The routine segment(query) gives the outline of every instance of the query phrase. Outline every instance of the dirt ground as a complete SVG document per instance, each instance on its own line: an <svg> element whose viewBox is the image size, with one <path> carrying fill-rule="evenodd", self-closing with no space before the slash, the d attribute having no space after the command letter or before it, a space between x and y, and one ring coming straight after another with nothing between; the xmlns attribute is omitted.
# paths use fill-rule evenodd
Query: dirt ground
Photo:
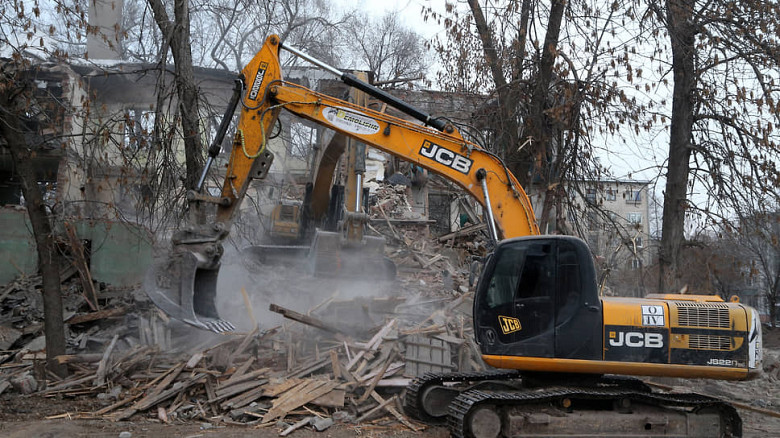
<svg viewBox="0 0 780 438"><path fill-rule="evenodd" d="M164 424L157 420L148 419L146 415L137 415L130 421L114 422L102 419L74 418L87 415L103 407L93 398L75 399L70 400L13 394L9 396L4 395L0 399L0 438L19 438L38 437L42 438L85 437L118 437L124 432L123 437L131 438L148 437L152 438L173 437L181 438L214 437L234 438L245 437L278 437L284 427L280 425L258 428L231 425L215 426L206 422L195 422ZM449 436L448 431L441 427L432 427L420 432L414 432L388 418L386 424L372 425L337 424L322 432L317 432L310 428L304 428L294 431L290 436L298 438L322 438L329 437L338 438L358 436L365 437L392 437L405 438L421 436L436 438Z"/></svg>

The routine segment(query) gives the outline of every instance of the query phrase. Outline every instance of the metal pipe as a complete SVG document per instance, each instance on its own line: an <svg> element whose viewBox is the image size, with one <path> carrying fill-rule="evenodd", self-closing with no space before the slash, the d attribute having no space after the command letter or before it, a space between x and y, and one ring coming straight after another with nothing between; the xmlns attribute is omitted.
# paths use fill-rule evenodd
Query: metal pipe
<svg viewBox="0 0 780 438"><path fill-rule="evenodd" d="M498 239L497 230L495 224L493 212L486 181L486 172L484 168L479 168L476 173L476 176L481 185L485 202L485 209L487 220L486 220L490 235L492 239L493 243L497 243Z"/></svg>
<svg viewBox="0 0 780 438"><path fill-rule="evenodd" d="M343 72L292 47L280 43L280 48L284 49L293 54L340 77L343 82L348 85L356 88L392 106L426 124L440 131L445 132L449 124L445 121L441 119L434 119L429 115L388 93L362 81L350 73Z"/></svg>

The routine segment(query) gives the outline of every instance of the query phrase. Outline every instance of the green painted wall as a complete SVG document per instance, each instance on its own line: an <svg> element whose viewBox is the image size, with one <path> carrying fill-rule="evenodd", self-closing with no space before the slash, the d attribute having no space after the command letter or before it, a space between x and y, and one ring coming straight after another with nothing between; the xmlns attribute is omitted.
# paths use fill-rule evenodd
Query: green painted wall
<svg viewBox="0 0 780 438"><path fill-rule="evenodd" d="M146 228L136 224L98 220L79 220L74 222L79 239L90 241L91 247L90 267L93 280L116 286L130 286L141 283L144 274L152 259L151 234ZM36 261L37 256L26 209L0 208L0 261L0 285L8 283L20 275L20 271L26 275L34 275L37 271Z"/></svg>
<svg viewBox="0 0 780 438"><path fill-rule="evenodd" d="M26 209L17 206L0 208L0 285L4 285L23 274L31 275L37 272L37 253Z"/></svg>

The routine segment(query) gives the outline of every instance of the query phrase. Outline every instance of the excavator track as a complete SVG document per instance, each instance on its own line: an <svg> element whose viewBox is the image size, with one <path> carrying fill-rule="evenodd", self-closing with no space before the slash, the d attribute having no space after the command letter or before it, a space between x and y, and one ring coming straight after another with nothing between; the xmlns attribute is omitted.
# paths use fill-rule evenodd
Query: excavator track
<svg viewBox="0 0 780 438"><path fill-rule="evenodd" d="M447 424L453 436L483 438L533 436L590 436L599 437L618 436L741 437L742 422L735 408L717 399L696 394L666 394L652 393L646 385L636 379L608 376L595 380L599 383L591 388L582 385L537 387L533 389L488 390L478 389L479 382L508 380L517 382L521 376L519 372L502 370L482 373L429 373L414 380L407 388L404 406L407 413L418 420L431 424ZM447 415L430 415L423 406L426 393L432 388L468 382L449 400Z"/></svg>
<svg viewBox="0 0 780 438"><path fill-rule="evenodd" d="M428 414L423 407L422 397L426 390L433 386L438 386L450 383L477 382L491 380L508 380L520 377L520 372L513 370L493 370L495 371L462 373L426 373L422 376L416 378L407 386L404 401L404 409L409 416L429 424L444 424L447 420L446 416L435 417Z"/></svg>
<svg viewBox="0 0 780 438"><path fill-rule="evenodd" d="M558 388L531 392L491 392L472 390L461 393L450 405L448 425L453 436L461 438L470 437L484 438L498 436L612 436L740 437L742 433L741 419L733 407L716 399L696 394L663 394L607 389L584 390L580 389ZM633 406L644 406L662 409L665 413L652 415L641 413L634 423L636 431L614 423L601 427L580 417L573 418L568 422L579 422L579 431L555 430L555 425L550 421L582 408L586 409L610 404L625 408L622 416L634 415ZM680 408L680 420L670 419L672 408ZM615 417L602 414L600 410L595 410L595 416L604 415L604 423L612 422ZM703 419L693 418L700 412L709 413L709 418ZM519 413L533 407L536 413ZM548 413L559 409L560 415ZM718 425L713 424L713 419L718 419Z"/></svg>

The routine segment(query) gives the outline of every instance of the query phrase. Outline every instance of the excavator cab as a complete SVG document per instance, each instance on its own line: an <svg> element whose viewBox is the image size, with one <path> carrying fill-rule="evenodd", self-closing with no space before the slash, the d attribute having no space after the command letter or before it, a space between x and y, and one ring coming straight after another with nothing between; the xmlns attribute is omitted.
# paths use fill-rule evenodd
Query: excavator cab
<svg viewBox="0 0 780 438"><path fill-rule="evenodd" d="M494 355L540 357L546 358L593 359L599 358L601 353L601 309L596 287L595 270L588 248L581 240L566 235L509 239L500 243L488 260L478 285L474 306L474 320L476 337L483 354Z"/></svg>

